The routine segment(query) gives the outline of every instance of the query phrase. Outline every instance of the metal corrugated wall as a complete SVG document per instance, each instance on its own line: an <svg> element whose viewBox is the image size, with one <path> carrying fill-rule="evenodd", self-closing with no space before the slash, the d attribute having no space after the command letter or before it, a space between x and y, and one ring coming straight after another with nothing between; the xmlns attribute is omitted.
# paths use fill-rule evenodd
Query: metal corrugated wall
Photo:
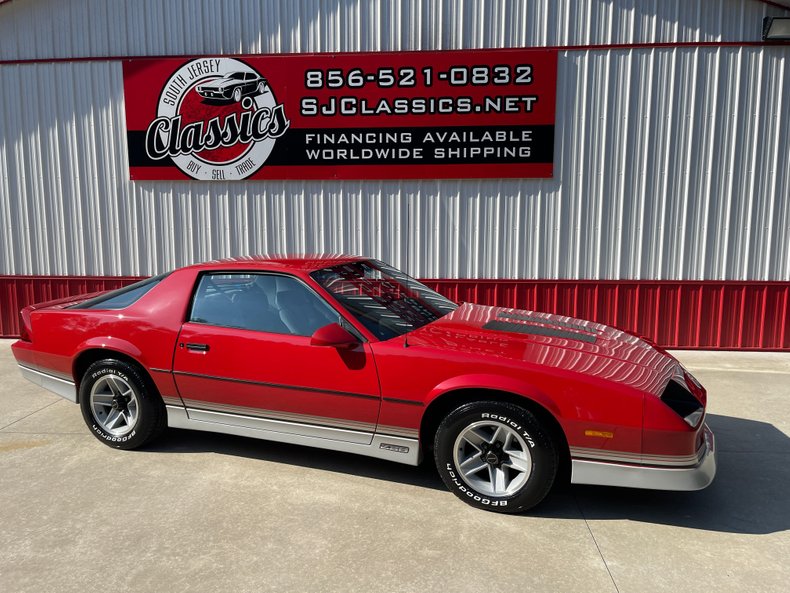
<svg viewBox="0 0 790 593"><path fill-rule="evenodd" d="M0 60L117 56L255 53L389 51L645 43L664 42L759 41L763 16L782 14L782 10L754 0L251 0L15 0L2 7L0 15Z"/></svg>
<svg viewBox="0 0 790 593"><path fill-rule="evenodd" d="M416 256L409 267L422 277L614 279L790 280L790 118L781 116L790 112L790 48L723 47L574 51L561 53L558 77L558 107L554 180L438 183L434 189L424 186L416 200L410 239L441 258Z"/></svg>
<svg viewBox="0 0 790 593"><path fill-rule="evenodd" d="M0 67L0 275L69 276L141 276L193 262L234 254L293 251L362 253L379 257L423 278L790 281L790 48L726 44L758 41L764 16L790 13L755 0L419 1L193 1L15 0L0 7ZM297 182L129 182L120 56L290 52L443 49L724 42L721 46L574 48L560 50L554 179L544 180ZM111 58L106 60L51 62L70 58ZM7 63L38 58L44 63Z"/></svg>
<svg viewBox="0 0 790 593"><path fill-rule="evenodd" d="M300 182L129 182L120 61L0 65L3 134L0 140L0 225L3 229L0 274L73 275L148 275L188 263L234 254L289 251L366 253L387 260L419 277L623 279L790 280L790 158L790 118L779 116L790 113L790 50L779 47L684 47L649 49L563 51L559 59L555 178L547 180Z"/></svg>

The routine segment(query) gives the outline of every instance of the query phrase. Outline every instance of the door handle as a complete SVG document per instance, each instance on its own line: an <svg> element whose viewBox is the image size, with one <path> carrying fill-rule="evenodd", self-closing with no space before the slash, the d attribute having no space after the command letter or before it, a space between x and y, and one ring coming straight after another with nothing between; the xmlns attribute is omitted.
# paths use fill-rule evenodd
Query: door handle
<svg viewBox="0 0 790 593"><path fill-rule="evenodd" d="M191 351L203 352L207 352L209 349L209 345L201 343L186 343L186 348Z"/></svg>

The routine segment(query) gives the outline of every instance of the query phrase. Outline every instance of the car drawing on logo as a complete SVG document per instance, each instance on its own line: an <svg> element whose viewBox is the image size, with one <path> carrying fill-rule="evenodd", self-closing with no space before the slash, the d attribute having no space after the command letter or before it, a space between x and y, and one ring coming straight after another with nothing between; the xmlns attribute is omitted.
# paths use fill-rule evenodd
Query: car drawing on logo
<svg viewBox="0 0 790 593"><path fill-rule="evenodd" d="M253 72L246 72L238 71L229 73L220 78L218 78L206 83L200 84L196 87L196 92L202 97L206 99L240 102L244 96L251 96L263 94L266 90L266 79Z"/></svg>
<svg viewBox="0 0 790 593"><path fill-rule="evenodd" d="M518 513L539 504L562 477L575 483L683 491L704 489L716 475L714 436L705 423L706 390L671 354L645 340L608 326L562 316L510 308L454 303L398 270L377 260L346 256L252 257L217 261L181 268L117 290L28 306L20 312L21 338L11 346L23 376L79 405L88 428L99 441L122 450L146 445L169 427L217 432L360 454L415 466L425 457L432 458L444 483L455 495L477 508Z"/></svg>

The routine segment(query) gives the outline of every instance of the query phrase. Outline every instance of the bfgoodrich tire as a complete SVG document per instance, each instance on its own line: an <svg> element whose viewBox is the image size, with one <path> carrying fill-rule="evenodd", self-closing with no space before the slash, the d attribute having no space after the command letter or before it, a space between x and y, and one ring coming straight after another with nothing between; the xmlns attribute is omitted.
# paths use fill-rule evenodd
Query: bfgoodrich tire
<svg viewBox="0 0 790 593"><path fill-rule="evenodd" d="M80 386L80 404L83 417L92 434L100 441L111 447L122 449L133 449L149 443L161 434L166 426L166 413L162 400L150 380L135 366L123 361L112 359L106 359L91 364L84 374Z"/></svg>
<svg viewBox="0 0 790 593"><path fill-rule="evenodd" d="M434 450L437 469L447 487L457 496L472 506L487 510L508 513L521 512L533 507L543 500L553 485L558 469L558 450L550 434L528 409L510 403L480 401L463 405L451 412L441 423L435 437Z"/></svg>

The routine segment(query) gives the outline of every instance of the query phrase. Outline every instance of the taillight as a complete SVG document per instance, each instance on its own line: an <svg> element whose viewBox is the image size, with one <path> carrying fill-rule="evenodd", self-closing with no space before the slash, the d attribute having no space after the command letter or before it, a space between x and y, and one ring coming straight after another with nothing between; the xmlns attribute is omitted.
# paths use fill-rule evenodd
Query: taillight
<svg viewBox="0 0 790 593"><path fill-rule="evenodd" d="M30 334L30 331L28 327L25 319L21 311L19 313L19 325L20 339L24 341L28 341L28 342L32 341Z"/></svg>

